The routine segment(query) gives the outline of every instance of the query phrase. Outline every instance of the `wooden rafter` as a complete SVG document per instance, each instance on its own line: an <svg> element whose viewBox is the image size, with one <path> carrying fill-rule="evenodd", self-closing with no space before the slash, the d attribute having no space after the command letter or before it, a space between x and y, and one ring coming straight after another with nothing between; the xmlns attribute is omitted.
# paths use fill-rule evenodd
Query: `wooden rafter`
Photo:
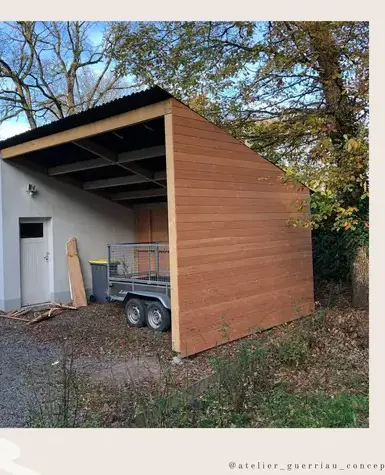
<svg viewBox="0 0 385 475"><path fill-rule="evenodd" d="M167 192L166 188L153 188L155 189L133 191L117 193L109 195L109 198L115 201L119 201L136 199L141 198L149 198L153 197L166 196Z"/></svg>
<svg viewBox="0 0 385 475"><path fill-rule="evenodd" d="M112 165L116 165L130 172L140 176L146 179L146 181L151 181L165 188L165 185L158 181L154 179L153 173L149 170L135 163L127 164L118 161L118 155L112 151L88 139L85 140L73 142L76 145L88 151L93 153L103 159L107 162Z"/></svg>
<svg viewBox="0 0 385 475"><path fill-rule="evenodd" d="M103 179L83 182L83 189L88 190L104 188L134 184L142 183L150 181L147 178L136 175L132 175L128 176Z"/></svg>
<svg viewBox="0 0 385 475"><path fill-rule="evenodd" d="M88 139L83 139L79 141L73 141L72 143L77 146L83 149L93 153L98 156L113 163L118 163L118 155L114 152L101 145L98 144Z"/></svg>
<svg viewBox="0 0 385 475"><path fill-rule="evenodd" d="M101 158L95 158L97 159L92 159L79 162L75 162L70 164L56 166L48 169L48 173L50 176L63 175L69 173L92 169L108 166L112 164Z"/></svg>
<svg viewBox="0 0 385 475"><path fill-rule="evenodd" d="M116 163L109 162L104 159L99 157L94 159L80 161L58 166L52 167L48 169L48 174L52 176L58 175L91 169L109 166ZM151 147L118 154L118 162L123 164L129 162L133 162L145 159L160 157L165 155L165 146L159 146Z"/></svg>
<svg viewBox="0 0 385 475"><path fill-rule="evenodd" d="M118 159L119 163L125 163L137 161L150 158L160 157L165 155L165 145L156 146L140 149L122 153L118 155Z"/></svg>

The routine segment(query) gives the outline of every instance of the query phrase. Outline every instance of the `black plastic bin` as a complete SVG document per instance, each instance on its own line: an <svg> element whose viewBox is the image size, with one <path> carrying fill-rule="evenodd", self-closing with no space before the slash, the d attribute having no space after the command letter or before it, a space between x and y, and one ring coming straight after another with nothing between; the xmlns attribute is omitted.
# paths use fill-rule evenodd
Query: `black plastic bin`
<svg viewBox="0 0 385 475"><path fill-rule="evenodd" d="M102 303L107 301L108 282L107 267L107 259L100 259L96 260L89 261L91 266L92 274L92 294L90 297L90 302L95 302Z"/></svg>

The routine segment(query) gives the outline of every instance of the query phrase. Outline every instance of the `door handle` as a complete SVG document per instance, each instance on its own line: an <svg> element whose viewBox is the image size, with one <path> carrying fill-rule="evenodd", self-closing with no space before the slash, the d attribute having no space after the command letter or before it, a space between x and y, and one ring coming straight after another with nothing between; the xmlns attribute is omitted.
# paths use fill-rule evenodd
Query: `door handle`
<svg viewBox="0 0 385 475"><path fill-rule="evenodd" d="M48 251L44 257L44 258L47 262L49 259L49 253Z"/></svg>

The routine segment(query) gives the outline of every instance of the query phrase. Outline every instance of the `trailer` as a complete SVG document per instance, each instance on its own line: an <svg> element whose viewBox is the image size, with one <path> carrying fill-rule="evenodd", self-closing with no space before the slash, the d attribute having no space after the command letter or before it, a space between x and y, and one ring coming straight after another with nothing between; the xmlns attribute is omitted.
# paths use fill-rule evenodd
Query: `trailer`
<svg viewBox="0 0 385 475"><path fill-rule="evenodd" d="M141 327L146 325L154 330L161 332L169 330L171 325L171 295L169 261L169 243L150 242L152 243L132 243L112 244L108 246L108 262L107 266L108 284L108 300L124 302L125 315L128 326Z"/></svg>

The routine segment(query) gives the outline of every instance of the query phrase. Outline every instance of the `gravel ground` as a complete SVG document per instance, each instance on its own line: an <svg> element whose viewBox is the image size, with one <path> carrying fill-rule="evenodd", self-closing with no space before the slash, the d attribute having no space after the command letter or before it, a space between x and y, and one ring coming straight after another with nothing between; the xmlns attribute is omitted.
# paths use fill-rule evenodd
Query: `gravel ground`
<svg viewBox="0 0 385 475"><path fill-rule="evenodd" d="M213 373L210 359L217 357L232 357L245 339L220 346L186 359L180 364L172 364L171 333L159 334L146 328L138 329L126 327L122 304L92 304L87 307L63 313L55 318L32 325L0 318L0 427L25 427L28 414L28 403L34 395L35 387L40 395L46 391L48 373L54 377L58 372L65 348L73 353L75 367L81 375L88 376L87 380L96 387L101 384L108 390L115 386L134 381L136 391L146 393L152 385L163 381L166 369L174 388L186 386ZM360 373L364 392L366 384L368 344L368 312L349 309L344 299L340 304L333 302L334 307L330 309L321 329L317 330L316 343L312 351L312 359L316 364L312 370L299 371L299 368L282 370L279 379L290 380L299 387L316 386L328 387L331 392L340 390L342 384L335 379L347 380ZM282 340L285 336L298 331L309 319L302 319L296 322L271 329L251 338L268 343ZM321 308L330 303L330 292L323 298L319 297Z"/></svg>
<svg viewBox="0 0 385 475"><path fill-rule="evenodd" d="M64 352L73 354L75 368L79 374L86 376L95 384L118 384L131 381L145 385L151 384L150 380L158 380L166 367L171 368L175 385L180 386L198 379L211 372L211 368L205 358L185 360L182 365L172 365L171 332L160 334L147 329L131 329L125 324L122 305L117 304L95 304L73 311L68 311L52 319L33 325L27 325L23 322L0 318L0 427L26 427L31 401L42 400L58 374ZM22 316L31 319L33 315Z"/></svg>
<svg viewBox="0 0 385 475"><path fill-rule="evenodd" d="M59 346L53 343L39 344L19 325L3 319L0 330L0 427L25 427L28 414L28 404L34 397L34 391L32 386L40 387L43 391L45 379L44 370L51 367L52 363L59 357ZM33 384L30 382L33 377Z"/></svg>
<svg viewBox="0 0 385 475"><path fill-rule="evenodd" d="M127 327L124 318L122 304L92 304L87 307L65 312L58 316L34 325L28 325L23 322L0 318L0 427L20 427L25 426L28 413L28 405L36 391L39 397L47 391L47 386L58 371L65 350L73 354L75 368L81 374L88 377L95 384L113 385L134 381L137 387L142 384L145 392L155 381L161 380L166 370L171 376L173 386L178 387L186 386L212 373L210 358L221 355L229 355L236 350L238 342L231 343L183 360L182 364L172 364L174 354L171 348L171 332L160 334L146 328L137 329ZM23 318L33 319L33 315L26 314Z"/></svg>

